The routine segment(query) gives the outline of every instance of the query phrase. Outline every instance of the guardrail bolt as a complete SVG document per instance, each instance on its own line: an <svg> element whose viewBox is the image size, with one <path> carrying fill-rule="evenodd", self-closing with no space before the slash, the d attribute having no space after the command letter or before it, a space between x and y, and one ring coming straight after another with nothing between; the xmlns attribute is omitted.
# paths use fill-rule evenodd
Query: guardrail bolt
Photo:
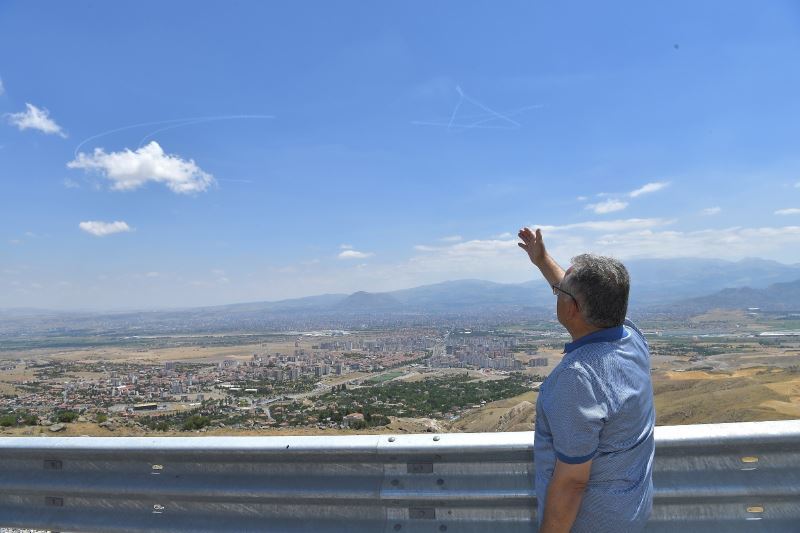
<svg viewBox="0 0 800 533"><path fill-rule="evenodd" d="M395 437L389 437L388 440L389 442L393 442L395 441Z"/></svg>
<svg viewBox="0 0 800 533"><path fill-rule="evenodd" d="M44 469L47 470L60 470L63 468L63 464L61 460L44 460Z"/></svg>
<svg viewBox="0 0 800 533"><path fill-rule="evenodd" d="M440 436L436 435L438 436L434 436L433 439L434 441L438 441L440 440Z"/></svg>
<svg viewBox="0 0 800 533"><path fill-rule="evenodd" d="M448 529L446 525L443 524L439 526L439 531L443 531L441 532L447 531L447 529Z"/></svg>
<svg viewBox="0 0 800 533"><path fill-rule="evenodd" d="M440 486L445 484L443 483L445 483L443 479L439 478L441 479L437 479L436 484Z"/></svg>
<svg viewBox="0 0 800 533"><path fill-rule="evenodd" d="M400 531L398 530L402 529L402 525L398 523L393 526L393 529L396 531Z"/></svg>
<svg viewBox="0 0 800 533"><path fill-rule="evenodd" d="M391 480L391 485L393 486L397 486L399 485L399 481L398 479L395 479Z"/></svg>

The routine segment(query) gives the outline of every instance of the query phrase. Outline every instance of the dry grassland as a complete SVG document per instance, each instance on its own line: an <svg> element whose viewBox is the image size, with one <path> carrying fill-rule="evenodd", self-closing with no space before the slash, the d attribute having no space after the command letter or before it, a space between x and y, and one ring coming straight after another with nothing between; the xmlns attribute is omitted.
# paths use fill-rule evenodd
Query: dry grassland
<svg viewBox="0 0 800 533"><path fill-rule="evenodd" d="M534 407L538 396L537 392L531 391L515 397L490 403L479 409L469 412L451 424L450 431L457 432L492 432L500 430L511 431L532 431L535 415ZM515 416L508 416L515 407L519 412L511 413Z"/></svg>
<svg viewBox="0 0 800 533"><path fill-rule="evenodd" d="M734 371L730 373L712 373L699 371L685 372L661 372L653 375L654 390L658 425L667 425L734 422L793 419L800 419L800 373L784 369L761 367Z"/></svg>

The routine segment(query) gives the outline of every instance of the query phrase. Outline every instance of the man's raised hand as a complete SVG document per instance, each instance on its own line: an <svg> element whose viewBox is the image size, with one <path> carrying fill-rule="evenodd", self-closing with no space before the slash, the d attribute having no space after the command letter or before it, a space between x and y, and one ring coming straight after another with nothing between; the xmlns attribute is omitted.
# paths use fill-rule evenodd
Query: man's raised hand
<svg viewBox="0 0 800 533"><path fill-rule="evenodd" d="M547 254L542 237L541 230L537 229L535 233L526 227L519 231L518 236L523 242L517 244L526 251L532 263L538 267L538 266L542 265Z"/></svg>

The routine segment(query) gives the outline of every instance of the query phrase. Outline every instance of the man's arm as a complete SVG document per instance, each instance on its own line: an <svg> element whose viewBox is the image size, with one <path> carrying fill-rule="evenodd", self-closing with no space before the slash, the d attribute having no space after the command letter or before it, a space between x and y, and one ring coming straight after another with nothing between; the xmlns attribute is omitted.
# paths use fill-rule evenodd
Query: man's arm
<svg viewBox="0 0 800 533"><path fill-rule="evenodd" d="M579 511L583 495L590 476L592 459L580 464L570 464L557 460L553 475L548 486L543 517L539 533L552 533L569 532Z"/></svg>
<svg viewBox="0 0 800 533"><path fill-rule="evenodd" d="M547 252L544 245L540 229L537 229L535 233L528 228L524 228L519 231L518 236L523 242L518 244L521 248L527 252L530 259L533 264L538 267L545 279L552 285L560 283L564 276L564 271Z"/></svg>

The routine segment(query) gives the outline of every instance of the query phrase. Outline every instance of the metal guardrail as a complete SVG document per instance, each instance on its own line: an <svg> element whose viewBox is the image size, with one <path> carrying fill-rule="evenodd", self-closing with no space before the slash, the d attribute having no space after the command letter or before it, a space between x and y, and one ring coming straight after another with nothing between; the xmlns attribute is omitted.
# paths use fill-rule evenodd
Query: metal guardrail
<svg viewBox="0 0 800 533"><path fill-rule="evenodd" d="M405 532L527 532L536 530L532 432L508 433L385 435L290 437L80 437L0 438L0 526L73 531L124 532L158 531ZM654 511L647 531L800 531L800 421L658 427L656 431L655 492Z"/></svg>

